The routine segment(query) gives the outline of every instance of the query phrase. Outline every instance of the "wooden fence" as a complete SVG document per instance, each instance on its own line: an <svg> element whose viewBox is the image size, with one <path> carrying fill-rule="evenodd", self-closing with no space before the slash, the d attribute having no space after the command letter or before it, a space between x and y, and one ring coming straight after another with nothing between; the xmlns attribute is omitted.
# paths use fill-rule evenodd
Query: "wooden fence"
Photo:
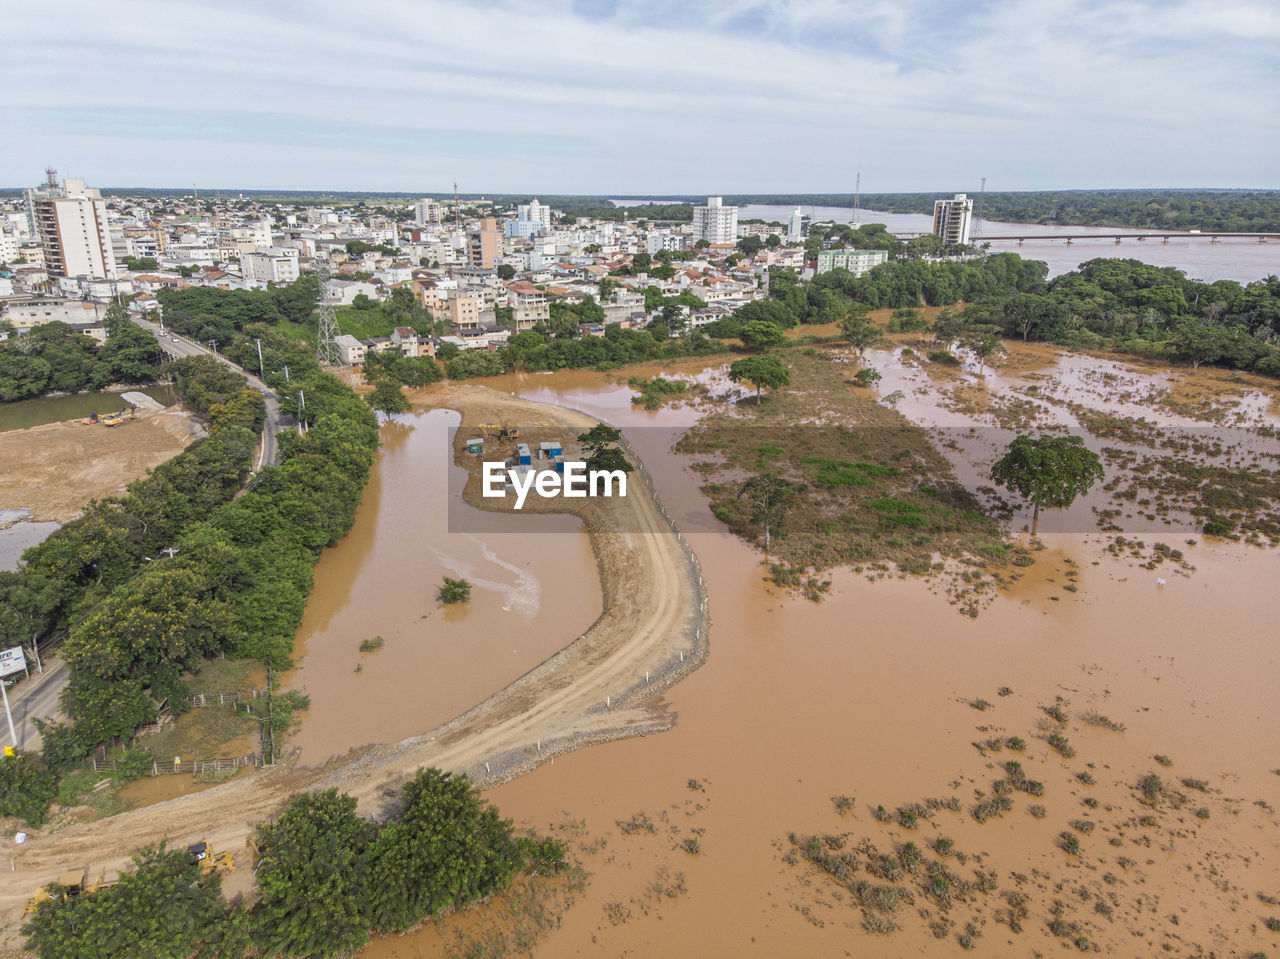
<svg viewBox="0 0 1280 959"><path fill-rule="evenodd" d="M176 762L153 761L148 776L186 774L194 775L206 772L215 772L249 766L258 767L265 765L263 758L256 753L243 756ZM114 772L119 768L120 760L100 759L95 756L91 761L93 772Z"/></svg>
<svg viewBox="0 0 1280 959"><path fill-rule="evenodd" d="M235 705L260 698L264 698L269 694L267 689L256 689L247 691L240 691L225 693L212 693L186 697L187 703L192 707L201 707L209 705Z"/></svg>

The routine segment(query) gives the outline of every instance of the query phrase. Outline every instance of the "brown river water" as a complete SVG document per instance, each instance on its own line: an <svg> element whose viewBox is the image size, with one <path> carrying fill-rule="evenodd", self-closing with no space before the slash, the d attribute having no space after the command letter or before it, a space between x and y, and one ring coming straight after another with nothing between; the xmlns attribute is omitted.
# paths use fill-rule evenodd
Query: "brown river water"
<svg viewBox="0 0 1280 959"><path fill-rule="evenodd" d="M762 582L760 556L709 518L696 478L668 447L697 414L687 406L647 412L631 407L631 391L602 373L488 379L487 385L584 410L626 428L662 499L703 565L713 620L710 661L666 694L679 719L672 732L581 749L487 794L517 825L545 832L572 824L594 844L578 854L591 877L586 889L534 951L537 956L878 956L955 954L956 933L936 941L910 905L897 917L903 929L885 939L865 932L850 896L807 863L787 864L788 833L849 833L882 846L945 834L1010 888L1012 873L1025 873L1032 915L1019 936L992 921L994 903L975 912L979 949L991 955L1027 955L1069 943L1048 933L1049 904L1121 872L1114 920L1071 906L1103 951L1124 955L1194 954L1193 943L1227 956L1268 946L1255 893L1280 894L1280 783L1274 691L1280 678L1274 554L1231 544L1183 546L1196 571L1156 575L1102 551L1100 535L1050 534L1026 577L974 620L960 615L936 586L892 577L874 584L845 571L821 605L780 593ZM584 534L555 536L552 551L532 532L468 539L442 529L443 440L423 438L453 422L446 413L415 413L386 428L384 448L352 533L320 560L293 683L312 694L312 709L296 739L306 761L424 731L480 700L578 634L599 613L599 591ZM914 834L873 821L872 809L956 794L968 808L1011 754L981 756L971 743L994 735L1020 735L1030 743L1018 757L1046 787L1044 819L1028 817L1024 804L986 824L945 810ZM1166 825L1137 836L1129 826L1137 777L1151 771L1208 781L1210 820L1168 811ZM371 944L362 955L383 958L446 955L458 930L501 925L483 908L465 918ZM433 589L444 572L486 582L458 621L436 608ZM1065 698L1076 759L1059 759L1040 735L1040 707ZM1067 857L1054 843L1068 821L1084 812L1099 822L1079 857ZM1077 722L1091 708L1127 725L1118 733ZM376 633L387 639L381 652L360 655L357 642ZM1077 563L1079 592L1063 592L1068 559ZM619 828L639 812L653 820L653 831ZM835 795L856 797L843 817L832 804ZM1073 777L1088 768L1097 784L1085 787ZM527 602L530 577L540 585L537 604ZM995 705L980 713L968 704L977 696ZM1155 753L1173 758L1170 770L1153 764ZM1102 803L1091 813L1080 805L1086 794ZM690 836L700 840L697 855L680 846Z"/></svg>

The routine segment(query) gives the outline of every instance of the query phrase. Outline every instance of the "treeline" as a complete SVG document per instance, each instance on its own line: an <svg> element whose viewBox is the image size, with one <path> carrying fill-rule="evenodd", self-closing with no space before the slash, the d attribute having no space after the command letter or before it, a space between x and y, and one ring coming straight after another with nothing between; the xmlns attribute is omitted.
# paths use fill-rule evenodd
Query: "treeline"
<svg viewBox="0 0 1280 959"><path fill-rule="evenodd" d="M771 272L770 295L705 328L710 337L737 337L746 323L763 320L783 327L836 322L860 308L896 310L967 303L958 328L991 330L1008 337L1057 343L1072 348L1105 349L1200 365L1205 363L1280 377L1280 278L1273 277L1247 284L1227 280L1205 283L1190 279L1177 268L1152 266L1139 261L1101 258L1082 264L1080 269L1047 281L1047 265L1008 252L963 261L891 260L856 278L847 270L832 270L802 284L790 271Z"/></svg>
<svg viewBox="0 0 1280 959"><path fill-rule="evenodd" d="M274 325L282 321L305 324L314 309L318 294L318 278L314 275L307 275L288 285L259 290L223 290L209 287L165 288L156 293L161 304L165 323L176 331L200 342L215 340L220 344L226 344L248 324Z"/></svg>
<svg viewBox="0 0 1280 959"><path fill-rule="evenodd" d="M113 303L103 316L108 339L102 345L63 322L50 322L34 327L21 339L12 336L0 345L0 402L16 401L52 392L74 392L100 389L112 383L139 384L155 382L159 374L160 354L154 336L130 321L124 308Z"/></svg>
<svg viewBox="0 0 1280 959"><path fill-rule="evenodd" d="M1280 190L1190 190L1158 189L1154 190L1098 190L987 192L982 196L982 215L985 220L1053 225L1089 225L1180 230L1197 229L1230 232L1280 232ZM859 205L865 210L933 215L935 199L948 198L954 191L939 191L931 193L862 194ZM725 203L844 207L853 208L854 194L797 194L725 196ZM976 189L966 191L977 200Z"/></svg>
<svg viewBox="0 0 1280 959"><path fill-rule="evenodd" d="M614 323L605 327L604 337L582 336L575 338L556 336L534 330L522 331L497 351L467 350L449 354L447 368L450 379L465 379L480 376L500 375L511 371L533 371L583 368L614 369L627 364L727 352L727 345L700 332L676 339L663 338L664 328L639 331L623 329Z"/></svg>
<svg viewBox="0 0 1280 959"><path fill-rule="evenodd" d="M258 359L253 337L261 337L268 382L282 393L282 406L310 426L304 436L287 431L278 438L282 465L263 469L243 494L263 416L262 398L244 389L244 379L207 356L175 362L173 376L185 400L210 419L210 435L130 486L124 496L90 504L84 515L25 553L17 573L0 574L0 636L6 644L51 645L66 636L63 654L71 673L60 702L69 722L43 727L45 757L56 767L79 759L99 744L127 739L140 724L153 721L164 699L175 713L185 708L185 675L210 656L249 657L281 667L287 665L320 550L341 538L350 527L378 445L377 421L366 404L348 387L321 371L308 350L262 326L249 325L227 351L245 365Z"/></svg>
<svg viewBox="0 0 1280 959"><path fill-rule="evenodd" d="M1074 348L1108 349L1200 365L1205 363L1280 377L1280 279L1274 276L1247 285L1228 280L1205 283L1190 279L1177 268L1152 266L1139 261L1098 258L1082 264L1080 269L1016 295L977 296L964 314L975 323L995 323L1006 336L1057 343Z"/></svg>
<svg viewBox="0 0 1280 959"><path fill-rule="evenodd" d="M250 904L224 899L218 872L204 876L190 852L150 848L135 856L135 871L121 874L117 884L89 894L58 897L39 906L33 919L22 928L28 944L42 959L78 959L89 955L130 954L144 942L150 956L183 957L198 955L234 959L250 956L326 957L358 951L373 933L402 933L429 917L467 905L506 888L518 872L546 876L566 869L565 846L556 840L515 837L510 820L502 820L466 778L423 768L401 790L397 813L382 825L358 816L355 799L333 790L297 796L276 821L256 826L258 899Z"/></svg>
<svg viewBox="0 0 1280 959"><path fill-rule="evenodd" d="M644 219L685 223L691 222L693 203L646 203L624 207L616 206L611 199L600 197L567 197L547 196L539 198L539 202L552 207L566 216L574 218L581 217L612 221Z"/></svg>

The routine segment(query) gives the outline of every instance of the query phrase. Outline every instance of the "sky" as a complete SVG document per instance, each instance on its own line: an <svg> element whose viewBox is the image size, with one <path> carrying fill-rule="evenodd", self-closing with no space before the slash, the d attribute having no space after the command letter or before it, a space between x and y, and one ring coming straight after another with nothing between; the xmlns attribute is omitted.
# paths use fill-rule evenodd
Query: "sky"
<svg viewBox="0 0 1280 959"><path fill-rule="evenodd" d="M983 176L989 190L1167 187L1280 187L1280 4L1274 0L679 0L306 0L191 2L184 0L53 0L15 5L5 13L6 51L0 63L0 187L33 186L50 165L91 185L428 192L517 193L626 195L851 192L859 170L863 192L976 191Z"/></svg>

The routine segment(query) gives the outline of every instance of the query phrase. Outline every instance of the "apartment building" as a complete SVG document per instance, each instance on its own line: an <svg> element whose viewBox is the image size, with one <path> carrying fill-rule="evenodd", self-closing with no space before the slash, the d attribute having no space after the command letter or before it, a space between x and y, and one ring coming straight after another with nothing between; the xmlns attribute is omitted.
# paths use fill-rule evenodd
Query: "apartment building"
<svg viewBox="0 0 1280 959"><path fill-rule="evenodd" d="M884 250L820 250L817 255L817 264L816 273L821 274L836 269L844 269L859 277L879 264L887 262L889 254Z"/></svg>
<svg viewBox="0 0 1280 959"><path fill-rule="evenodd" d="M964 245L969 244L973 205L973 201L964 194L956 194L952 200L935 200L933 234L941 238L948 243Z"/></svg>
<svg viewBox="0 0 1280 959"><path fill-rule="evenodd" d="M44 253L46 267L51 276L70 277L81 276L114 279L118 271L108 227L106 205L96 189L86 188L82 179L67 178L60 189L54 188L31 196L31 211Z"/></svg>
<svg viewBox="0 0 1280 959"><path fill-rule="evenodd" d="M708 197L707 205L693 207L693 229L695 238L708 241L712 245L725 244L734 245L738 238L738 208L734 206L725 206L721 197Z"/></svg>

